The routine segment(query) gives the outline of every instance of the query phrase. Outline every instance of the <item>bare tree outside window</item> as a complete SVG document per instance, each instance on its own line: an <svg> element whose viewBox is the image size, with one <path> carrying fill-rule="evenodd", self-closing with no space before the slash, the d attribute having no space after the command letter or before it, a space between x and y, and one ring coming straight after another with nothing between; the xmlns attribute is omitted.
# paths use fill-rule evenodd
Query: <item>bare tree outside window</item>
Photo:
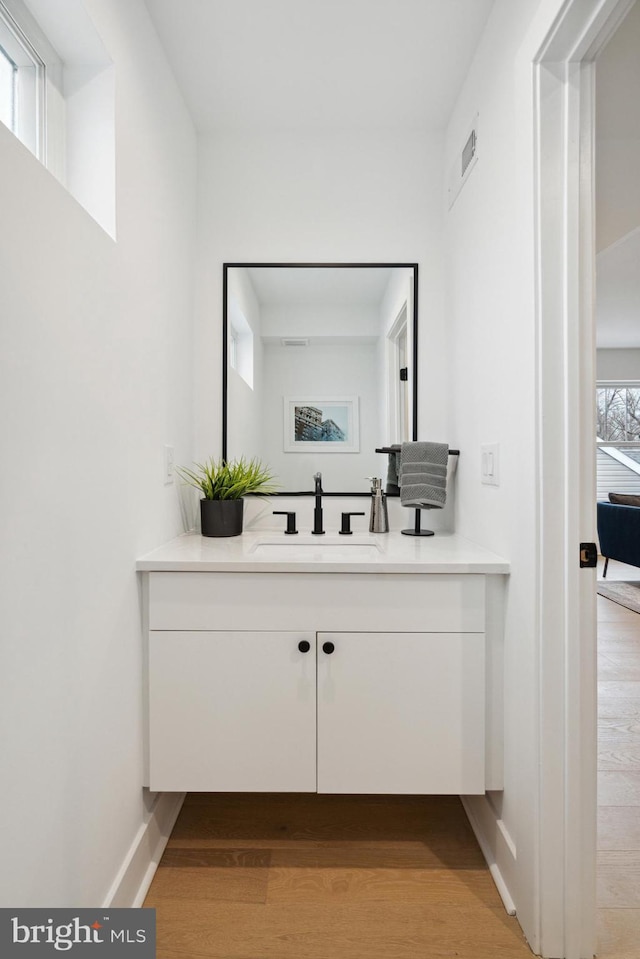
<svg viewBox="0 0 640 959"><path fill-rule="evenodd" d="M604 441L632 442L640 440L640 386L610 385L598 387L596 391L597 407L597 436Z"/></svg>

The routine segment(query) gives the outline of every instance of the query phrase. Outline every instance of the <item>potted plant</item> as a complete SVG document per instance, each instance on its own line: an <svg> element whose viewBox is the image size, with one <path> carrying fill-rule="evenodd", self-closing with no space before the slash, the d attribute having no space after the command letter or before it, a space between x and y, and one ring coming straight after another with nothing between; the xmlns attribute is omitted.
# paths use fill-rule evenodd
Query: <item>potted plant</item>
<svg viewBox="0 0 640 959"><path fill-rule="evenodd" d="M244 497L248 493L261 494L268 494L276 491L273 475L268 467L255 458L248 460L243 457L230 461L211 458L203 463L194 464L195 469L178 467L177 472L187 484L199 489L203 495L200 501L201 513L201 530L203 535L217 537L238 535L242 533Z"/></svg>

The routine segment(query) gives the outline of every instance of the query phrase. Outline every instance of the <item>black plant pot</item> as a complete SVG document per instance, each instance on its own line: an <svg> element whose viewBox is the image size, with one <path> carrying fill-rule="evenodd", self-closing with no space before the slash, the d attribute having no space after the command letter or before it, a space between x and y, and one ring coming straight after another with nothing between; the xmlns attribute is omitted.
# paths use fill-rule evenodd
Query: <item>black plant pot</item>
<svg viewBox="0 0 640 959"><path fill-rule="evenodd" d="M211 500L203 498L200 502L201 510L201 531L203 536L218 537L224 537L240 535L243 529L243 499Z"/></svg>

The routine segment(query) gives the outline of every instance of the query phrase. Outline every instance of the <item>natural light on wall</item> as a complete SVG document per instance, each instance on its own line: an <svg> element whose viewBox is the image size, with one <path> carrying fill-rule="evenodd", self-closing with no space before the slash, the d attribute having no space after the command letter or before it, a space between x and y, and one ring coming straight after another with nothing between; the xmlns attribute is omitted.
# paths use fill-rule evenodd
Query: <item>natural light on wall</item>
<svg viewBox="0 0 640 959"><path fill-rule="evenodd" d="M229 332L228 334L229 364L239 375L251 389L253 389L254 377L254 353L253 332L249 323L235 300L231 299L229 308L228 325Z"/></svg>
<svg viewBox="0 0 640 959"><path fill-rule="evenodd" d="M7 0L0 0L0 119L66 188L102 228L115 238L115 82L113 65L83 5L76 0Z"/></svg>

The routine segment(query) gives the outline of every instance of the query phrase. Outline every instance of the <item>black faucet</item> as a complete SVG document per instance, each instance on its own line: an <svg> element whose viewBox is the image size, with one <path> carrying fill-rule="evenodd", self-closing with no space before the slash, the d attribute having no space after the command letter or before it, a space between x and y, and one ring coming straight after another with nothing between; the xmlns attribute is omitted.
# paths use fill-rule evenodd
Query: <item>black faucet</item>
<svg viewBox="0 0 640 959"><path fill-rule="evenodd" d="M314 473L315 488L315 497L314 520L313 534L324 534L323 525L322 494L322 477L320 472Z"/></svg>

